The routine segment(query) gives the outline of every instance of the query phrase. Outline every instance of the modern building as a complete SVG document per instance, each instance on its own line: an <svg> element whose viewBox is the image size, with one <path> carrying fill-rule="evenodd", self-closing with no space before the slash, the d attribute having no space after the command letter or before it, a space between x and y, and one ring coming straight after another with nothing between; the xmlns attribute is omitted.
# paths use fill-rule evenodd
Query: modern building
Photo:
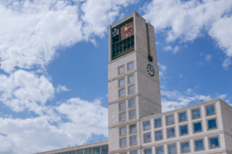
<svg viewBox="0 0 232 154"><path fill-rule="evenodd" d="M180 154L184 153L195 154L232 154L232 107L220 99L216 99L162 113L160 90L159 73L156 54L156 49L154 31L154 27L138 14L135 11L134 13L117 22L109 27L109 52L108 75L108 92L109 130L108 141L105 141L77 146L40 153L41 154Z"/></svg>

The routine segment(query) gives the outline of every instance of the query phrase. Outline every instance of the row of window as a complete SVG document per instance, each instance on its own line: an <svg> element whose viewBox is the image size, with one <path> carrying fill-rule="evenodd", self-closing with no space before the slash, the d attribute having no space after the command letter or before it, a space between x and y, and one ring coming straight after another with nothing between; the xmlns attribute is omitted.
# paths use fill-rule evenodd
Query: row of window
<svg viewBox="0 0 232 154"><path fill-rule="evenodd" d="M209 148L212 149L221 147L220 146L219 141L219 137L217 136L213 136L215 137L208 137ZM205 150L204 139L202 138L203 139L198 139L194 140L194 151L200 151ZM190 141L187 141L180 143L180 149L181 153L186 153L191 152L190 145ZM177 154L177 148L176 143L174 144L167 145L167 150L168 154ZM164 154L164 146L160 146L155 148L156 154ZM152 149L145 149L144 152L144 154L152 154ZM138 154L136 153L138 152L134 151L129 154ZM126 143L125 139L123 142L124 143ZM131 140L136 140L137 139L133 139ZM133 142L135 141L131 141ZM124 146L126 146L125 144Z"/></svg>
<svg viewBox="0 0 232 154"><path fill-rule="evenodd" d="M125 84L125 78L121 78L123 79L119 79L118 83L119 81L118 85L119 83L119 87L123 87ZM128 75L128 84L130 84L134 82L134 75L130 75L129 77Z"/></svg>
<svg viewBox="0 0 232 154"><path fill-rule="evenodd" d="M208 120L207 119L208 130L212 130L217 128L217 123L216 118ZM180 136L184 135L188 135L189 133L188 124L184 125L179 126L179 132ZM195 133L202 132L202 122L197 122L193 123L193 132ZM175 127L171 127L166 129L167 134L167 138L171 138L176 137L176 134ZM155 136L154 136L156 141L164 139L163 134L163 130L157 130L159 131L155 131ZM144 140L144 144L145 143L151 142L151 133L149 132L150 133L145 133L143 136ZM130 125L129 132L130 130L130 134L135 133L136 131L136 125ZM121 127L120 130L120 136L126 135L126 127ZM136 144L136 136L133 136L133 141L130 137L130 144ZM120 143L122 143L121 147L122 146L126 146L122 144L125 142L126 138L122 138L121 140L120 138Z"/></svg>
<svg viewBox="0 0 232 154"><path fill-rule="evenodd" d="M129 118L131 119L136 117L136 110L130 110L129 113ZM122 112L124 113L120 113L119 116L119 120L121 121L125 121L126 119L126 112Z"/></svg>
<svg viewBox="0 0 232 154"><path fill-rule="evenodd" d="M128 87L128 94L131 94L135 92L135 87L136 86L132 85ZM119 97L121 97L125 96L125 88L121 89L119 91Z"/></svg>
<svg viewBox="0 0 232 154"><path fill-rule="evenodd" d="M129 71L133 69L134 67L134 66L133 62L131 62L127 64L127 70ZM121 74L125 72L124 65L122 67L121 65L118 69L118 74Z"/></svg>
<svg viewBox="0 0 232 154"><path fill-rule="evenodd" d="M135 99L132 99L128 101L128 107L131 108L135 107ZM119 110L122 111L126 109L126 102L121 102L123 103L119 103Z"/></svg>
<svg viewBox="0 0 232 154"><path fill-rule="evenodd" d="M215 113L215 109L214 105L209 105L211 106L206 106L206 115L209 116L214 115ZM201 115L200 108L198 108L193 110L192 111L192 119L196 119L201 118ZM188 120L187 116L187 112L182 112L180 113L179 114L179 122L183 122ZM171 125L175 123L174 120L174 115L169 115L171 116L166 116L166 125ZM160 118L156 118L158 119L155 119L154 124L155 122L155 128L162 127L162 119ZM149 130L150 128L150 121L145 121L147 122L143 122L143 130Z"/></svg>

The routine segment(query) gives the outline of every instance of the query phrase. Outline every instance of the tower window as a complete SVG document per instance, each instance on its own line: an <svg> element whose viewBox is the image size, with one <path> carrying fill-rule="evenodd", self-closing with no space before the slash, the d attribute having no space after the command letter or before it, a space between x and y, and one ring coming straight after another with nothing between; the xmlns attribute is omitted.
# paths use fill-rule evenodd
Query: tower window
<svg viewBox="0 0 232 154"><path fill-rule="evenodd" d="M119 89L119 97L121 97L125 96L125 89L121 89L120 91Z"/></svg>
<svg viewBox="0 0 232 154"><path fill-rule="evenodd" d="M167 129L168 138L175 137L175 129L173 128L169 128L171 129Z"/></svg>
<svg viewBox="0 0 232 154"><path fill-rule="evenodd" d="M129 100L129 107L134 107L135 105L135 99L131 99L133 100Z"/></svg>
<svg viewBox="0 0 232 154"><path fill-rule="evenodd" d="M186 125L182 126L180 126L180 134L183 135L188 134L188 126Z"/></svg>
<svg viewBox="0 0 232 154"><path fill-rule="evenodd" d="M172 114L171 116L167 116L166 118L167 122L167 126L168 125L174 124L174 116Z"/></svg>
<svg viewBox="0 0 232 154"><path fill-rule="evenodd" d="M156 140L160 140L163 139L162 134L162 130L160 131L155 132L155 136Z"/></svg>
<svg viewBox="0 0 232 154"><path fill-rule="evenodd" d="M203 139L195 141L195 147L196 149L195 148L196 151L203 150L204 150L204 148Z"/></svg>
<svg viewBox="0 0 232 154"><path fill-rule="evenodd" d="M124 139L120 139L120 146L122 147L126 146L126 138L122 138Z"/></svg>
<svg viewBox="0 0 232 154"><path fill-rule="evenodd" d="M120 127L120 135L126 135L126 127L122 127L121 129Z"/></svg>
<svg viewBox="0 0 232 154"><path fill-rule="evenodd" d="M130 136L130 144L132 145L136 144L136 136L132 136L131 138Z"/></svg>
<svg viewBox="0 0 232 154"><path fill-rule="evenodd" d="M212 106L207 106L206 108L207 116L215 114L215 110L214 105L210 105Z"/></svg>
<svg viewBox="0 0 232 154"><path fill-rule="evenodd" d="M184 113L179 113L179 122L182 122L187 120L187 117L186 112L182 112Z"/></svg>
<svg viewBox="0 0 232 154"><path fill-rule="evenodd" d="M202 129L201 122L198 122L193 124L194 128L194 132L198 132L202 131Z"/></svg>
<svg viewBox="0 0 232 154"><path fill-rule="evenodd" d="M126 80L122 79L120 80L119 81L119 87L124 86L125 85L125 81Z"/></svg>
<svg viewBox="0 0 232 154"><path fill-rule="evenodd" d="M216 119L210 119L212 120L208 120L208 127L209 131L211 129L217 128L217 126Z"/></svg>
<svg viewBox="0 0 232 154"><path fill-rule="evenodd" d="M168 153L171 154L176 154L176 145L169 145L168 148Z"/></svg>
<svg viewBox="0 0 232 154"><path fill-rule="evenodd" d="M133 83L134 81L134 75L132 75L128 77L128 83Z"/></svg>
<svg viewBox="0 0 232 154"><path fill-rule="evenodd" d="M143 124L144 130L149 130L150 128L150 121L145 122Z"/></svg>
<svg viewBox="0 0 232 154"><path fill-rule="evenodd" d="M129 94L130 94L135 92L135 87L133 86L135 85L129 87Z"/></svg>
<svg viewBox="0 0 232 154"><path fill-rule="evenodd" d="M200 113L200 109L194 109L196 110L192 110L192 117L193 119L200 118L201 117Z"/></svg>
<svg viewBox="0 0 232 154"><path fill-rule="evenodd" d="M190 152L189 143L190 142L184 142L186 143L181 143L181 149L182 153L189 152Z"/></svg>
<svg viewBox="0 0 232 154"><path fill-rule="evenodd" d="M214 137L209 139L210 141L210 148L215 148L219 147L219 142L218 137Z"/></svg>
<svg viewBox="0 0 232 154"><path fill-rule="evenodd" d="M135 110L133 110L129 112L130 118L135 118L136 114Z"/></svg>
<svg viewBox="0 0 232 154"><path fill-rule="evenodd" d="M132 133L136 132L136 125L131 125L130 128L130 133Z"/></svg>
<svg viewBox="0 0 232 154"><path fill-rule="evenodd" d="M155 127L158 128L156 127L161 127L162 125L161 117L160 119L156 119L155 122Z"/></svg>
<svg viewBox="0 0 232 154"><path fill-rule="evenodd" d="M120 116L120 121L122 121L126 120L126 113L121 113Z"/></svg>
<svg viewBox="0 0 232 154"><path fill-rule="evenodd" d="M163 151L163 147L157 147L156 150L156 154L164 154Z"/></svg>
<svg viewBox="0 0 232 154"><path fill-rule="evenodd" d="M125 106L125 102L122 103L121 102L119 106L120 110L124 110L126 105Z"/></svg>
<svg viewBox="0 0 232 154"><path fill-rule="evenodd" d="M151 141L151 137L150 133L146 133L148 134L144 134L144 142L146 143Z"/></svg>
<svg viewBox="0 0 232 154"><path fill-rule="evenodd" d="M129 63L128 64L128 70L132 70L134 68L133 63L133 62Z"/></svg>
<svg viewBox="0 0 232 154"><path fill-rule="evenodd" d="M125 73L124 72L124 66L122 66L118 68L119 74Z"/></svg>

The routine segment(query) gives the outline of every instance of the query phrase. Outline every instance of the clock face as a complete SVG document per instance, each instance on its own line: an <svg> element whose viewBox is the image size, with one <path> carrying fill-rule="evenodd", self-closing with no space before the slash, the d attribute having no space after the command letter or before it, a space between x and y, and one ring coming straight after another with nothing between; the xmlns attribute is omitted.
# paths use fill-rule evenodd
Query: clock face
<svg viewBox="0 0 232 154"><path fill-rule="evenodd" d="M121 40L122 40L128 37L129 36L133 35L134 33L133 21L131 21L129 22L124 25L120 27L120 34Z"/></svg>
<svg viewBox="0 0 232 154"><path fill-rule="evenodd" d="M155 76L155 71L152 65L150 64L147 65L147 70L148 74L152 77Z"/></svg>

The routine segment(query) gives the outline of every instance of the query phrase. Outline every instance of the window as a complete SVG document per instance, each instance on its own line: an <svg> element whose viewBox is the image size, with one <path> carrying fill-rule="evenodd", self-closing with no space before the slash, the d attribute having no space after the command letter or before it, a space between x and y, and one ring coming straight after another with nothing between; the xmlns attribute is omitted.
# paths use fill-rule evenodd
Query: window
<svg viewBox="0 0 232 154"><path fill-rule="evenodd" d="M124 66L120 66L122 67L119 67L119 74L125 73L124 72Z"/></svg>
<svg viewBox="0 0 232 154"><path fill-rule="evenodd" d="M132 75L128 77L128 83L130 83L134 82L134 75Z"/></svg>
<svg viewBox="0 0 232 154"><path fill-rule="evenodd" d="M198 132L202 131L202 129L201 122L198 122L193 124L194 128L194 132Z"/></svg>
<svg viewBox="0 0 232 154"><path fill-rule="evenodd" d="M126 146L126 138L122 138L124 139L120 139L120 146L122 147Z"/></svg>
<svg viewBox="0 0 232 154"><path fill-rule="evenodd" d="M180 113L179 116L179 122L182 122L187 120L187 116L185 111L184 113Z"/></svg>
<svg viewBox="0 0 232 154"><path fill-rule="evenodd" d="M171 129L167 129L168 138L173 137L175 137L175 129L173 128L169 128Z"/></svg>
<svg viewBox="0 0 232 154"><path fill-rule="evenodd" d="M143 124L144 130L149 130L150 128L150 121L145 122Z"/></svg>
<svg viewBox="0 0 232 154"><path fill-rule="evenodd" d="M200 109L194 109L196 110L192 110L192 118L195 119L200 118L201 117L200 113Z"/></svg>
<svg viewBox="0 0 232 154"><path fill-rule="evenodd" d="M129 111L129 114L130 118L135 118L136 114L135 110L131 110L133 111Z"/></svg>
<svg viewBox="0 0 232 154"><path fill-rule="evenodd" d="M166 118L167 122L167 125L174 124L174 118L172 114L171 116L167 116Z"/></svg>
<svg viewBox="0 0 232 154"><path fill-rule="evenodd" d="M181 149L182 153L189 152L190 152L189 143L190 142L185 142L187 143L181 143Z"/></svg>
<svg viewBox="0 0 232 154"><path fill-rule="evenodd" d="M156 140L161 140L162 138L162 131L157 131L156 130L155 135Z"/></svg>
<svg viewBox="0 0 232 154"><path fill-rule="evenodd" d="M120 121L122 121L126 120L126 114L125 113L121 113L120 116Z"/></svg>
<svg viewBox="0 0 232 154"><path fill-rule="evenodd" d="M108 145L106 146L102 146L101 149L101 154L108 154ZM78 154L78 153L77 152L77 154Z"/></svg>
<svg viewBox="0 0 232 154"><path fill-rule="evenodd" d="M219 142L218 137L216 137L208 139L210 140L210 148L215 148L219 147Z"/></svg>
<svg viewBox="0 0 232 154"><path fill-rule="evenodd" d="M148 134L144 134L144 142L146 143L151 141L151 137L150 133L146 133Z"/></svg>
<svg viewBox="0 0 232 154"><path fill-rule="evenodd" d="M214 105L210 105L212 106L207 106L206 108L207 116L215 114L215 110Z"/></svg>
<svg viewBox="0 0 232 154"><path fill-rule="evenodd" d="M131 152L130 154L137 154L137 151L133 151L135 152Z"/></svg>
<svg viewBox="0 0 232 154"><path fill-rule="evenodd" d="M136 136L132 136L131 138L130 136L130 144L132 145L136 144Z"/></svg>
<svg viewBox="0 0 232 154"><path fill-rule="evenodd" d="M136 125L131 125L130 128L130 133L132 133L136 132Z"/></svg>
<svg viewBox="0 0 232 154"><path fill-rule="evenodd" d="M163 147L157 147L156 150L156 154L163 154Z"/></svg>
<svg viewBox="0 0 232 154"><path fill-rule="evenodd" d="M86 154L91 154L91 148L87 149L85 149L84 152Z"/></svg>
<svg viewBox="0 0 232 154"><path fill-rule="evenodd" d="M203 150L204 150L204 147L203 140L199 140L195 141L195 147L196 149L195 148L196 151Z"/></svg>
<svg viewBox="0 0 232 154"><path fill-rule="evenodd" d="M162 125L161 117L160 119L156 119L155 122L155 127L158 128L156 127L161 127Z"/></svg>
<svg viewBox="0 0 232 154"><path fill-rule="evenodd" d="M186 125L182 126L180 126L180 134L183 135L188 134L188 126Z"/></svg>
<svg viewBox="0 0 232 154"><path fill-rule="evenodd" d="M144 154L152 154L151 149L146 149L144 152Z"/></svg>
<svg viewBox="0 0 232 154"><path fill-rule="evenodd" d="M94 147L93 150L93 154L100 154L100 147ZM75 154L74 152L73 154Z"/></svg>
<svg viewBox="0 0 232 154"><path fill-rule="evenodd" d="M135 105L135 100L133 99L131 100L129 100L129 107L134 107Z"/></svg>
<svg viewBox="0 0 232 154"><path fill-rule="evenodd" d="M119 89L119 97L125 96L125 89L121 89L120 91Z"/></svg>
<svg viewBox="0 0 232 154"><path fill-rule="evenodd" d="M171 154L176 154L176 145L169 145L168 148L168 153Z"/></svg>
<svg viewBox="0 0 232 154"><path fill-rule="evenodd" d="M135 90L134 84L133 86L129 86L129 94L133 93Z"/></svg>
<svg viewBox="0 0 232 154"><path fill-rule="evenodd" d="M120 135L126 135L126 127L122 127L121 129L120 127Z"/></svg>
<svg viewBox="0 0 232 154"><path fill-rule="evenodd" d="M71 151L67 154L75 154L75 151ZM94 153L97 154L99 153ZM100 148L100 147L99 146L99 148Z"/></svg>
<svg viewBox="0 0 232 154"><path fill-rule="evenodd" d="M210 119L212 120L208 120L208 127L209 131L211 129L217 128L217 126L216 119Z"/></svg>
<svg viewBox="0 0 232 154"><path fill-rule="evenodd" d="M83 150L78 150L77 149L76 154L83 154Z"/></svg>
<svg viewBox="0 0 232 154"><path fill-rule="evenodd" d="M133 68L133 62L129 63L128 64L128 70L132 70Z"/></svg>
<svg viewBox="0 0 232 154"><path fill-rule="evenodd" d="M120 104L119 106L120 110L124 110L125 108L125 102L121 103Z"/></svg>
<svg viewBox="0 0 232 154"><path fill-rule="evenodd" d="M120 80L119 81L119 87L124 86L125 85L125 81L126 80L122 79Z"/></svg>

